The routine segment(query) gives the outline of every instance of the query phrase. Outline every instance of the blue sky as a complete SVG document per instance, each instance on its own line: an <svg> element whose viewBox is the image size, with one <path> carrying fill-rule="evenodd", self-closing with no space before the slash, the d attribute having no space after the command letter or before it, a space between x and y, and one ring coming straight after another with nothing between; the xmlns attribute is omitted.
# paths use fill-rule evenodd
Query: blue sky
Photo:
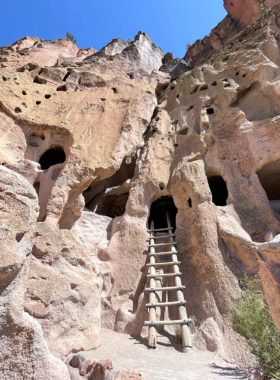
<svg viewBox="0 0 280 380"><path fill-rule="evenodd" d="M225 17L226 13L224 9L222 0L99 0L24 0L1 0L0 46L9 45L26 35L43 39L51 39L62 38L68 29L76 37L78 48L92 47L98 50L116 37L133 39L139 30L146 32L152 39L154 43L162 48L165 52L172 51L175 57L182 57L185 52L186 43L192 43L198 39L203 37Z"/></svg>

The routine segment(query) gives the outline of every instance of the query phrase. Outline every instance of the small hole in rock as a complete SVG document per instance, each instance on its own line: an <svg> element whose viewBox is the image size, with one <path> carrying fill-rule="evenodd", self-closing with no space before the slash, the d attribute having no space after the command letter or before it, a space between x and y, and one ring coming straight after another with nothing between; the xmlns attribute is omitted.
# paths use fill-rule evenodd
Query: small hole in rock
<svg viewBox="0 0 280 380"><path fill-rule="evenodd" d="M18 107L16 107L14 111L16 112L14 113L19 113L23 111Z"/></svg>
<svg viewBox="0 0 280 380"><path fill-rule="evenodd" d="M101 101L106 101L106 98L100 98Z"/></svg>
<svg viewBox="0 0 280 380"><path fill-rule="evenodd" d="M214 114L214 109L212 108L208 108L207 111L208 116L209 115Z"/></svg>
<svg viewBox="0 0 280 380"><path fill-rule="evenodd" d="M159 186L160 190L164 190L165 186L165 184L164 183L160 183Z"/></svg>
<svg viewBox="0 0 280 380"><path fill-rule="evenodd" d="M116 87L112 88L112 90L115 94L116 93L118 92L116 88L114 88Z"/></svg>
<svg viewBox="0 0 280 380"><path fill-rule="evenodd" d="M244 79L247 75L248 74L243 74L242 76Z"/></svg>
<svg viewBox="0 0 280 380"><path fill-rule="evenodd" d="M66 85L62 85L58 87L57 87L56 91L67 91L67 89Z"/></svg>
<svg viewBox="0 0 280 380"><path fill-rule="evenodd" d="M168 85L167 85L163 87L162 90L166 90L168 87Z"/></svg>
<svg viewBox="0 0 280 380"><path fill-rule="evenodd" d="M3 81L7 81L7 78L4 76L2 76Z"/></svg>
<svg viewBox="0 0 280 380"><path fill-rule="evenodd" d="M25 234L25 232L21 232L21 233L16 234L16 238L17 242L20 242L24 236Z"/></svg>
<svg viewBox="0 0 280 380"><path fill-rule="evenodd" d="M229 83L225 85L224 88L231 87L230 83Z"/></svg>
<svg viewBox="0 0 280 380"><path fill-rule="evenodd" d="M36 101L36 105L40 105L41 103L41 101Z"/></svg>
<svg viewBox="0 0 280 380"><path fill-rule="evenodd" d="M236 72L235 75L238 76L239 76L239 72Z"/></svg>
<svg viewBox="0 0 280 380"><path fill-rule="evenodd" d="M192 201L190 197L188 200L189 207L192 207Z"/></svg>
<svg viewBox="0 0 280 380"><path fill-rule="evenodd" d="M187 135L188 133L188 127L187 127L183 129L179 132L179 135Z"/></svg>
<svg viewBox="0 0 280 380"><path fill-rule="evenodd" d="M33 81L34 83L41 84L45 84L48 82L46 80L41 78L37 76L36 76Z"/></svg>
<svg viewBox="0 0 280 380"><path fill-rule="evenodd" d="M175 88L175 86L171 86L171 90L174 90Z"/></svg>
<svg viewBox="0 0 280 380"><path fill-rule="evenodd" d="M66 72L68 73L64 76L63 81L65 82L69 76L70 76L71 72Z"/></svg>
<svg viewBox="0 0 280 380"><path fill-rule="evenodd" d="M208 85L206 84L205 84L201 86L199 90L199 91L203 91L208 89Z"/></svg>
<svg viewBox="0 0 280 380"><path fill-rule="evenodd" d="M50 94L46 94L45 97L47 99L51 98L51 95Z"/></svg>
<svg viewBox="0 0 280 380"><path fill-rule="evenodd" d="M193 109L193 105L192 105L188 107L187 112L191 111Z"/></svg>
<svg viewBox="0 0 280 380"><path fill-rule="evenodd" d="M191 92L190 94L195 94L198 90L199 86L196 86Z"/></svg>
<svg viewBox="0 0 280 380"><path fill-rule="evenodd" d="M26 108L27 108L26 102L25 104L24 101L21 105Z"/></svg>
<svg viewBox="0 0 280 380"><path fill-rule="evenodd" d="M222 61L227 61L229 57L230 56L227 56L223 58Z"/></svg>
<svg viewBox="0 0 280 380"><path fill-rule="evenodd" d="M178 99L179 99L180 95L179 94L175 97Z"/></svg>
<svg viewBox="0 0 280 380"><path fill-rule="evenodd" d="M23 95L27 95L26 91L24 89L22 92Z"/></svg>
<svg viewBox="0 0 280 380"><path fill-rule="evenodd" d="M177 142L175 145L174 143L174 147L178 147L178 146Z"/></svg>
<svg viewBox="0 0 280 380"><path fill-rule="evenodd" d="M215 86L217 85L217 81L215 81L210 85Z"/></svg>
<svg viewBox="0 0 280 380"><path fill-rule="evenodd" d="M229 79L225 78L221 80L224 82L228 82L228 80Z"/></svg>

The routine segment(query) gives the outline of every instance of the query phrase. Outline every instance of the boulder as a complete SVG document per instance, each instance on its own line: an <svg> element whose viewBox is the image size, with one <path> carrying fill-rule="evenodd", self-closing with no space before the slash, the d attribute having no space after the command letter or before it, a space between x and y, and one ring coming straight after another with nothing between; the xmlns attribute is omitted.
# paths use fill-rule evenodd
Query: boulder
<svg viewBox="0 0 280 380"><path fill-rule="evenodd" d="M95 363L93 370L90 375L89 380L105 380L108 374L113 368L113 366L111 360L107 359L108 360L101 360Z"/></svg>

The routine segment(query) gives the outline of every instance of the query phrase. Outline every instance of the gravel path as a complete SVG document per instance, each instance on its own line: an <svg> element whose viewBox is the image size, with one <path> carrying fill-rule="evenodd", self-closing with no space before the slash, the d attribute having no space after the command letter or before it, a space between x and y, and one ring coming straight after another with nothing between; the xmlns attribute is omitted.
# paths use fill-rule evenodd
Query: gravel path
<svg viewBox="0 0 280 380"><path fill-rule="evenodd" d="M128 335L117 333L111 330L103 329L101 335L102 339L102 343L101 347L94 351L87 352L86 356L91 359L97 360L104 359L112 359L114 370L122 368L134 369L140 372L145 380L211 380L234 379L249 379L239 368L226 362L212 353L200 351L195 348L188 353L182 353L180 345L171 344L165 337L161 337L157 349L148 349L146 345L146 340L142 338L134 338Z"/></svg>

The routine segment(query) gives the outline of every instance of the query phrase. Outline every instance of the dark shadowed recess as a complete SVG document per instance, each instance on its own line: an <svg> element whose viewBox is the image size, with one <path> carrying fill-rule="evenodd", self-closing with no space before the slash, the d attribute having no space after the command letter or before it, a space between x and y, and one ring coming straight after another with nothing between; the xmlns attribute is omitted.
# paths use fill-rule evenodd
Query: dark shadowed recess
<svg viewBox="0 0 280 380"><path fill-rule="evenodd" d="M270 204L270 206L278 218L280 217L280 160L267 164L257 173L260 183L265 191Z"/></svg>
<svg viewBox="0 0 280 380"><path fill-rule="evenodd" d="M228 193L226 182L224 180L221 176L213 176L208 178L208 182L212 195L212 202L217 206L225 206L227 205Z"/></svg>
<svg viewBox="0 0 280 380"><path fill-rule="evenodd" d="M91 184L83 193L85 199L85 203L86 207L91 211L95 211L97 206L102 198L103 197L110 197L105 195L104 196L106 189L120 186L124 183L129 179L133 178L136 164L136 157L132 157L129 162L126 156L123 161L118 171L111 177L101 181L96 181Z"/></svg>
<svg viewBox="0 0 280 380"><path fill-rule="evenodd" d="M42 170L45 170L54 165L65 162L66 156L64 151L63 148L59 147L54 147L46 151L41 157L39 161Z"/></svg>
<svg viewBox="0 0 280 380"><path fill-rule="evenodd" d="M166 212L168 212L170 217L171 225L175 230L176 228L176 215L178 211L174 203L172 196L163 196L152 203L150 211L150 214L148 222L149 223L149 227L151 227L151 222L153 219L154 223L154 228L156 229L167 228L167 223Z"/></svg>
<svg viewBox="0 0 280 380"><path fill-rule="evenodd" d="M113 218L120 216L124 214L126 209L126 204L128 199L129 193L127 193L129 192L117 195L108 195L103 197L98 203L97 209L96 210L96 214L103 215Z"/></svg>
<svg viewBox="0 0 280 380"><path fill-rule="evenodd" d="M259 178L260 182L266 193L269 200L279 200L280 198L280 160L268 164L263 167L257 174Z"/></svg>

